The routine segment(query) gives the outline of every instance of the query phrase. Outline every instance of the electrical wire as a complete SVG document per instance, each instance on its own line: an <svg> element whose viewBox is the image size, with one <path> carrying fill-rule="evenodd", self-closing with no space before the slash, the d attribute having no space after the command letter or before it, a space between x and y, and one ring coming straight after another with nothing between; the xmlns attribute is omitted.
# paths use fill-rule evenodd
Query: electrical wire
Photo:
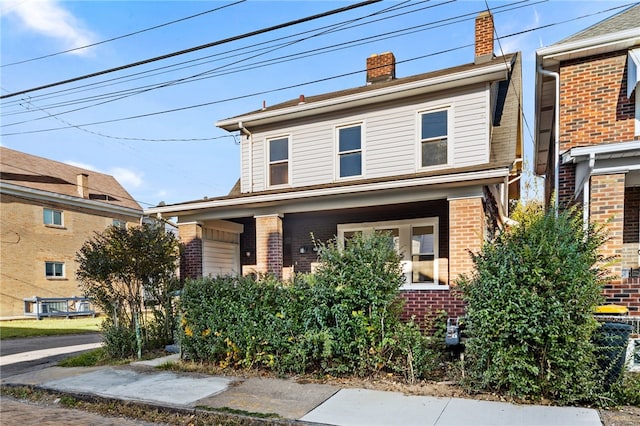
<svg viewBox="0 0 640 426"><path fill-rule="evenodd" d="M190 48L151 58L120 66L97 72L57 82L51 83L30 89L26 89L1 96L0 99L8 98L23 94L90 78L122 70L178 56L200 50L266 33L291 26L321 18L365 6L382 1L383 0L366 0L362 2L310 16L250 32Z"/></svg>
<svg viewBox="0 0 640 426"><path fill-rule="evenodd" d="M238 0L232 3L222 6L192 15L167 22L133 32L118 36L105 40L86 45L37 57L0 65L0 68L12 66L49 58L56 56L81 50L93 47L118 40L154 30L201 16L224 9L228 7L237 5L246 1L247 0Z"/></svg>

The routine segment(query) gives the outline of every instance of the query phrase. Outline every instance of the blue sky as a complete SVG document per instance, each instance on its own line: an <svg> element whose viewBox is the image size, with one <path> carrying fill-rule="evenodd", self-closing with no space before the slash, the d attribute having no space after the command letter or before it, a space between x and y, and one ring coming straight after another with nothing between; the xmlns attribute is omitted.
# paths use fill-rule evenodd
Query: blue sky
<svg viewBox="0 0 640 426"><path fill-rule="evenodd" d="M227 194L239 176L239 148L233 136L215 126L216 121L295 98L365 85L365 59L373 53L394 52L397 78L473 62L474 15L488 6L493 11L497 35L496 53L523 52L526 164L530 170L534 121L532 117L535 50L555 43L622 10L630 1L483 1L415 0L411 1L383 1L324 18L113 73L0 100L2 146L114 175L145 209L162 201L168 204ZM0 88L2 96L222 40L356 3L341 1L96 1L0 0ZM525 180L531 184L526 197L535 197L537 185L528 172Z"/></svg>

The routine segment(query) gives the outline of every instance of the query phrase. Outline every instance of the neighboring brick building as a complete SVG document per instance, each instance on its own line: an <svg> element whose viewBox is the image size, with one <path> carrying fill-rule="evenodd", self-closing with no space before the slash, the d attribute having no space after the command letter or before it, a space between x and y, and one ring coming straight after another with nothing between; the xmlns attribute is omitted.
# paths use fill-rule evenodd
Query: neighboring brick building
<svg viewBox="0 0 640 426"><path fill-rule="evenodd" d="M139 224L143 209L112 176L99 173L0 147L0 256L0 318L21 317L24 311L23 299L33 297L68 297L82 295L75 277L77 266L75 261L76 251L96 232L101 232L111 225Z"/></svg>
<svg viewBox="0 0 640 426"><path fill-rule="evenodd" d="M463 314L463 305L450 290L459 274L472 270L469 251L478 252L486 236L502 223L508 212L508 201L519 196L519 176L522 156L521 59L517 52L498 57L493 54L493 17L485 12L476 19L476 54L473 62L447 69L405 77L396 77L396 60L390 51L366 59L366 85L336 92L298 98L217 122L217 126L231 132L240 132L241 166L239 185L227 196L151 208L145 213L177 217L180 235L188 250L182 270L192 277L239 273L270 273L287 278L292 272L311 272L317 259L312 237L322 242L335 238L342 242L355 232L389 231L402 258L407 283L400 289L407 302L405 313L419 317L443 308L452 316Z"/></svg>
<svg viewBox="0 0 640 426"><path fill-rule="evenodd" d="M557 202L560 207L572 204L578 204L584 213L584 220L607 225L610 238L602 249L603 255L616 257L618 261L609 268L616 277L605 289L606 302L627 306L632 315L640 315L640 232L639 228L640 180L640 104L638 95L640 74L640 5L635 5L612 17L553 45L537 50L535 167L537 174L546 176L545 199L550 202L554 193L558 193Z"/></svg>

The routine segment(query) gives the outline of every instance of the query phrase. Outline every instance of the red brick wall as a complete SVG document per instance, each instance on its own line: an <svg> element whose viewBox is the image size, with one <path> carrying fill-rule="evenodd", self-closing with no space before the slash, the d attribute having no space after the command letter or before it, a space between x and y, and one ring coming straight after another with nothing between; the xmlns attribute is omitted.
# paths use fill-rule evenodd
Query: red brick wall
<svg viewBox="0 0 640 426"><path fill-rule="evenodd" d="M467 273L473 270L473 263L468 251L476 253L481 250L485 235L485 218L482 198L477 197L475 198L453 199L449 201L449 228L450 250L449 254L450 276L450 282L454 282L460 274Z"/></svg>
<svg viewBox="0 0 640 426"><path fill-rule="evenodd" d="M182 257L180 268L180 272L181 278L197 278L202 277L203 270L202 263L202 228L199 224L193 223L187 224L179 225L179 233L181 242L184 246L184 251Z"/></svg>
<svg viewBox="0 0 640 426"><path fill-rule="evenodd" d="M608 235L608 239L602 247L600 252L606 257L611 257L620 258L622 254L624 215L624 196L625 174L612 174L610 175L597 175L591 177L590 220L595 223L606 224ZM622 266L619 261L608 267L612 274L620 277Z"/></svg>
<svg viewBox="0 0 640 426"><path fill-rule="evenodd" d="M283 249L282 218L277 215L270 215L268 216L260 216L256 217L256 250L257 270L261 272L266 272L278 277L282 277L283 257Z"/></svg>
<svg viewBox="0 0 640 426"><path fill-rule="evenodd" d="M563 152L572 147L621 142L634 140L634 106L635 98L626 98L627 82L627 74L626 69L627 51L619 51L592 57L563 62L560 71L561 88L560 131L560 151Z"/></svg>
<svg viewBox="0 0 640 426"><path fill-rule="evenodd" d="M427 318L432 318L436 315L438 311L445 311L448 317L456 317L464 315L465 309L465 304L456 292L451 290L413 290L409 291L402 291L401 296L405 301L405 306L402 315L402 320L409 320L413 315L417 321L421 321Z"/></svg>

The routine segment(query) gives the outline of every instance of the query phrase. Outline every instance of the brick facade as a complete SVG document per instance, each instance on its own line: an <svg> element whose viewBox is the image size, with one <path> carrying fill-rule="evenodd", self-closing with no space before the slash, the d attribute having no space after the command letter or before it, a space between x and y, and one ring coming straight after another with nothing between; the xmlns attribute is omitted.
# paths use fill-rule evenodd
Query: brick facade
<svg viewBox="0 0 640 426"><path fill-rule="evenodd" d="M282 218L278 215L270 215L266 216L256 216L256 261L257 271L259 272L272 274L277 277L282 277L283 259L283 243Z"/></svg>
<svg viewBox="0 0 640 426"><path fill-rule="evenodd" d="M132 225L138 225L139 217L120 216L94 210L71 206L53 201L37 201L10 195L2 194L0 212L1 227L0 250L2 257L0 280L0 318L22 317L24 313L23 298L40 297L69 297L82 295L80 284L75 277L77 269L76 254L86 241L113 224L113 220L117 219ZM63 219L63 226L48 226L43 223L43 211L44 207L62 211ZM64 263L64 276L51 278L45 277L45 265L47 261Z"/></svg>
<svg viewBox="0 0 640 426"><path fill-rule="evenodd" d="M473 263L471 258L469 252L477 253L481 250L485 237L485 217L482 197L476 197L474 198L452 199L449 202L449 228L450 250L449 254L450 272L450 281L454 282L457 277L461 274L467 273L473 270Z"/></svg>
<svg viewBox="0 0 640 426"><path fill-rule="evenodd" d="M181 278L191 278L193 279L202 277L203 273L203 268L202 257L203 251L202 230L202 226L196 223L179 224L179 233L181 242L184 248L180 268L180 274Z"/></svg>

